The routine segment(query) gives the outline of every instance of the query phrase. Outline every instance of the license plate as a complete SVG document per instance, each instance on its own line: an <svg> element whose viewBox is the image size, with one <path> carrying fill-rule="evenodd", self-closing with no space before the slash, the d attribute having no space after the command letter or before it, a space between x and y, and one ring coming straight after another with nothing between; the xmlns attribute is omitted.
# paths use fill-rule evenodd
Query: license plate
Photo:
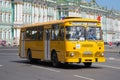
<svg viewBox="0 0 120 80"><path fill-rule="evenodd" d="M92 54L92 52L84 52L84 54Z"/></svg>

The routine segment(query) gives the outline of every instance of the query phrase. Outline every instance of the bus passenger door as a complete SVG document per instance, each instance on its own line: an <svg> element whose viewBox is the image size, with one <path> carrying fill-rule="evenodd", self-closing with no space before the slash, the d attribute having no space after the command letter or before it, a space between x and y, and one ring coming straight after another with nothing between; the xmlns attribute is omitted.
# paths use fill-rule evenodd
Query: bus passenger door
<svg viewBox="0 0 120 80"><path fill-rule="evenodd" d="M44 50L45 54L44 56L45 60L50 60L50 37L51 29L45 29L45 47L44 48L45 52Z"/></svg>
<svg viewBox="0 0 120 80"><path fill-rule="evenodd" d="M21 57L25 57L25 32L21 32L21 51L20 55Z"/></svg>

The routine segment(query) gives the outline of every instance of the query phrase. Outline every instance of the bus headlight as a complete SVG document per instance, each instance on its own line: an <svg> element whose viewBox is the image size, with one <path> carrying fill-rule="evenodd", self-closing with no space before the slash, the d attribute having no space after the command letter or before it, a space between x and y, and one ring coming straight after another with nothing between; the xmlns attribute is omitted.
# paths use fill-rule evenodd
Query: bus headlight
<svg viewBox="0 0 120 80"><path fill-rule="evenodd" d="M74 53L72 51L70 54L70 57L73 57L74 55Z"/></svg>
<svg viewBox="0 0 120 80"><path fill-rule="evenodd" d="M101 53L101 56L104 56L104 53Z"/></svg>
<svg viewBox="0 0 120 80"><path fill-rule="evenodd" d="M95 56L98 57L104 57L104 53L98 52L96 52Z"/></svg>

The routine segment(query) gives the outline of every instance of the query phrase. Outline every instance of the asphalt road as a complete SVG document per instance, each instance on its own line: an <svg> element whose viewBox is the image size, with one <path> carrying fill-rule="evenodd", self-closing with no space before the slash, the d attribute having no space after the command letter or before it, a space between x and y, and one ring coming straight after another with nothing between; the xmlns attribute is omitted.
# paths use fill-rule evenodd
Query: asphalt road
<svg viewBox="0 0 120 80"><path fill-rule="evenodd" d="M0 80L119 80L120 78L120 54L118 53L105 53L105 54L107 61L104 63L94 63L91 68L85 68L83 64L66 65L61 65L61 66L57 68L51 67L53 66L49 63L45 62L39 62L35 64L31 64L25 59L23 59L19 58L18 53L18 48L10 48L3 47L5 48L0 47Z"/></svg>

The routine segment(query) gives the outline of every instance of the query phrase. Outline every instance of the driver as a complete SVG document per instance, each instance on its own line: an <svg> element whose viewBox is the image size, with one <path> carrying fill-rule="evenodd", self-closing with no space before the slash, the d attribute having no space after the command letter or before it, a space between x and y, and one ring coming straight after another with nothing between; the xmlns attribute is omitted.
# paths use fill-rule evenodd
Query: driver
<svg viewBox="0 0 120 80"><path fill-rule="evenodd" d="M88 39L96 40L96 35L94 30L90 29L90 30L88 34Z"/></svg>

